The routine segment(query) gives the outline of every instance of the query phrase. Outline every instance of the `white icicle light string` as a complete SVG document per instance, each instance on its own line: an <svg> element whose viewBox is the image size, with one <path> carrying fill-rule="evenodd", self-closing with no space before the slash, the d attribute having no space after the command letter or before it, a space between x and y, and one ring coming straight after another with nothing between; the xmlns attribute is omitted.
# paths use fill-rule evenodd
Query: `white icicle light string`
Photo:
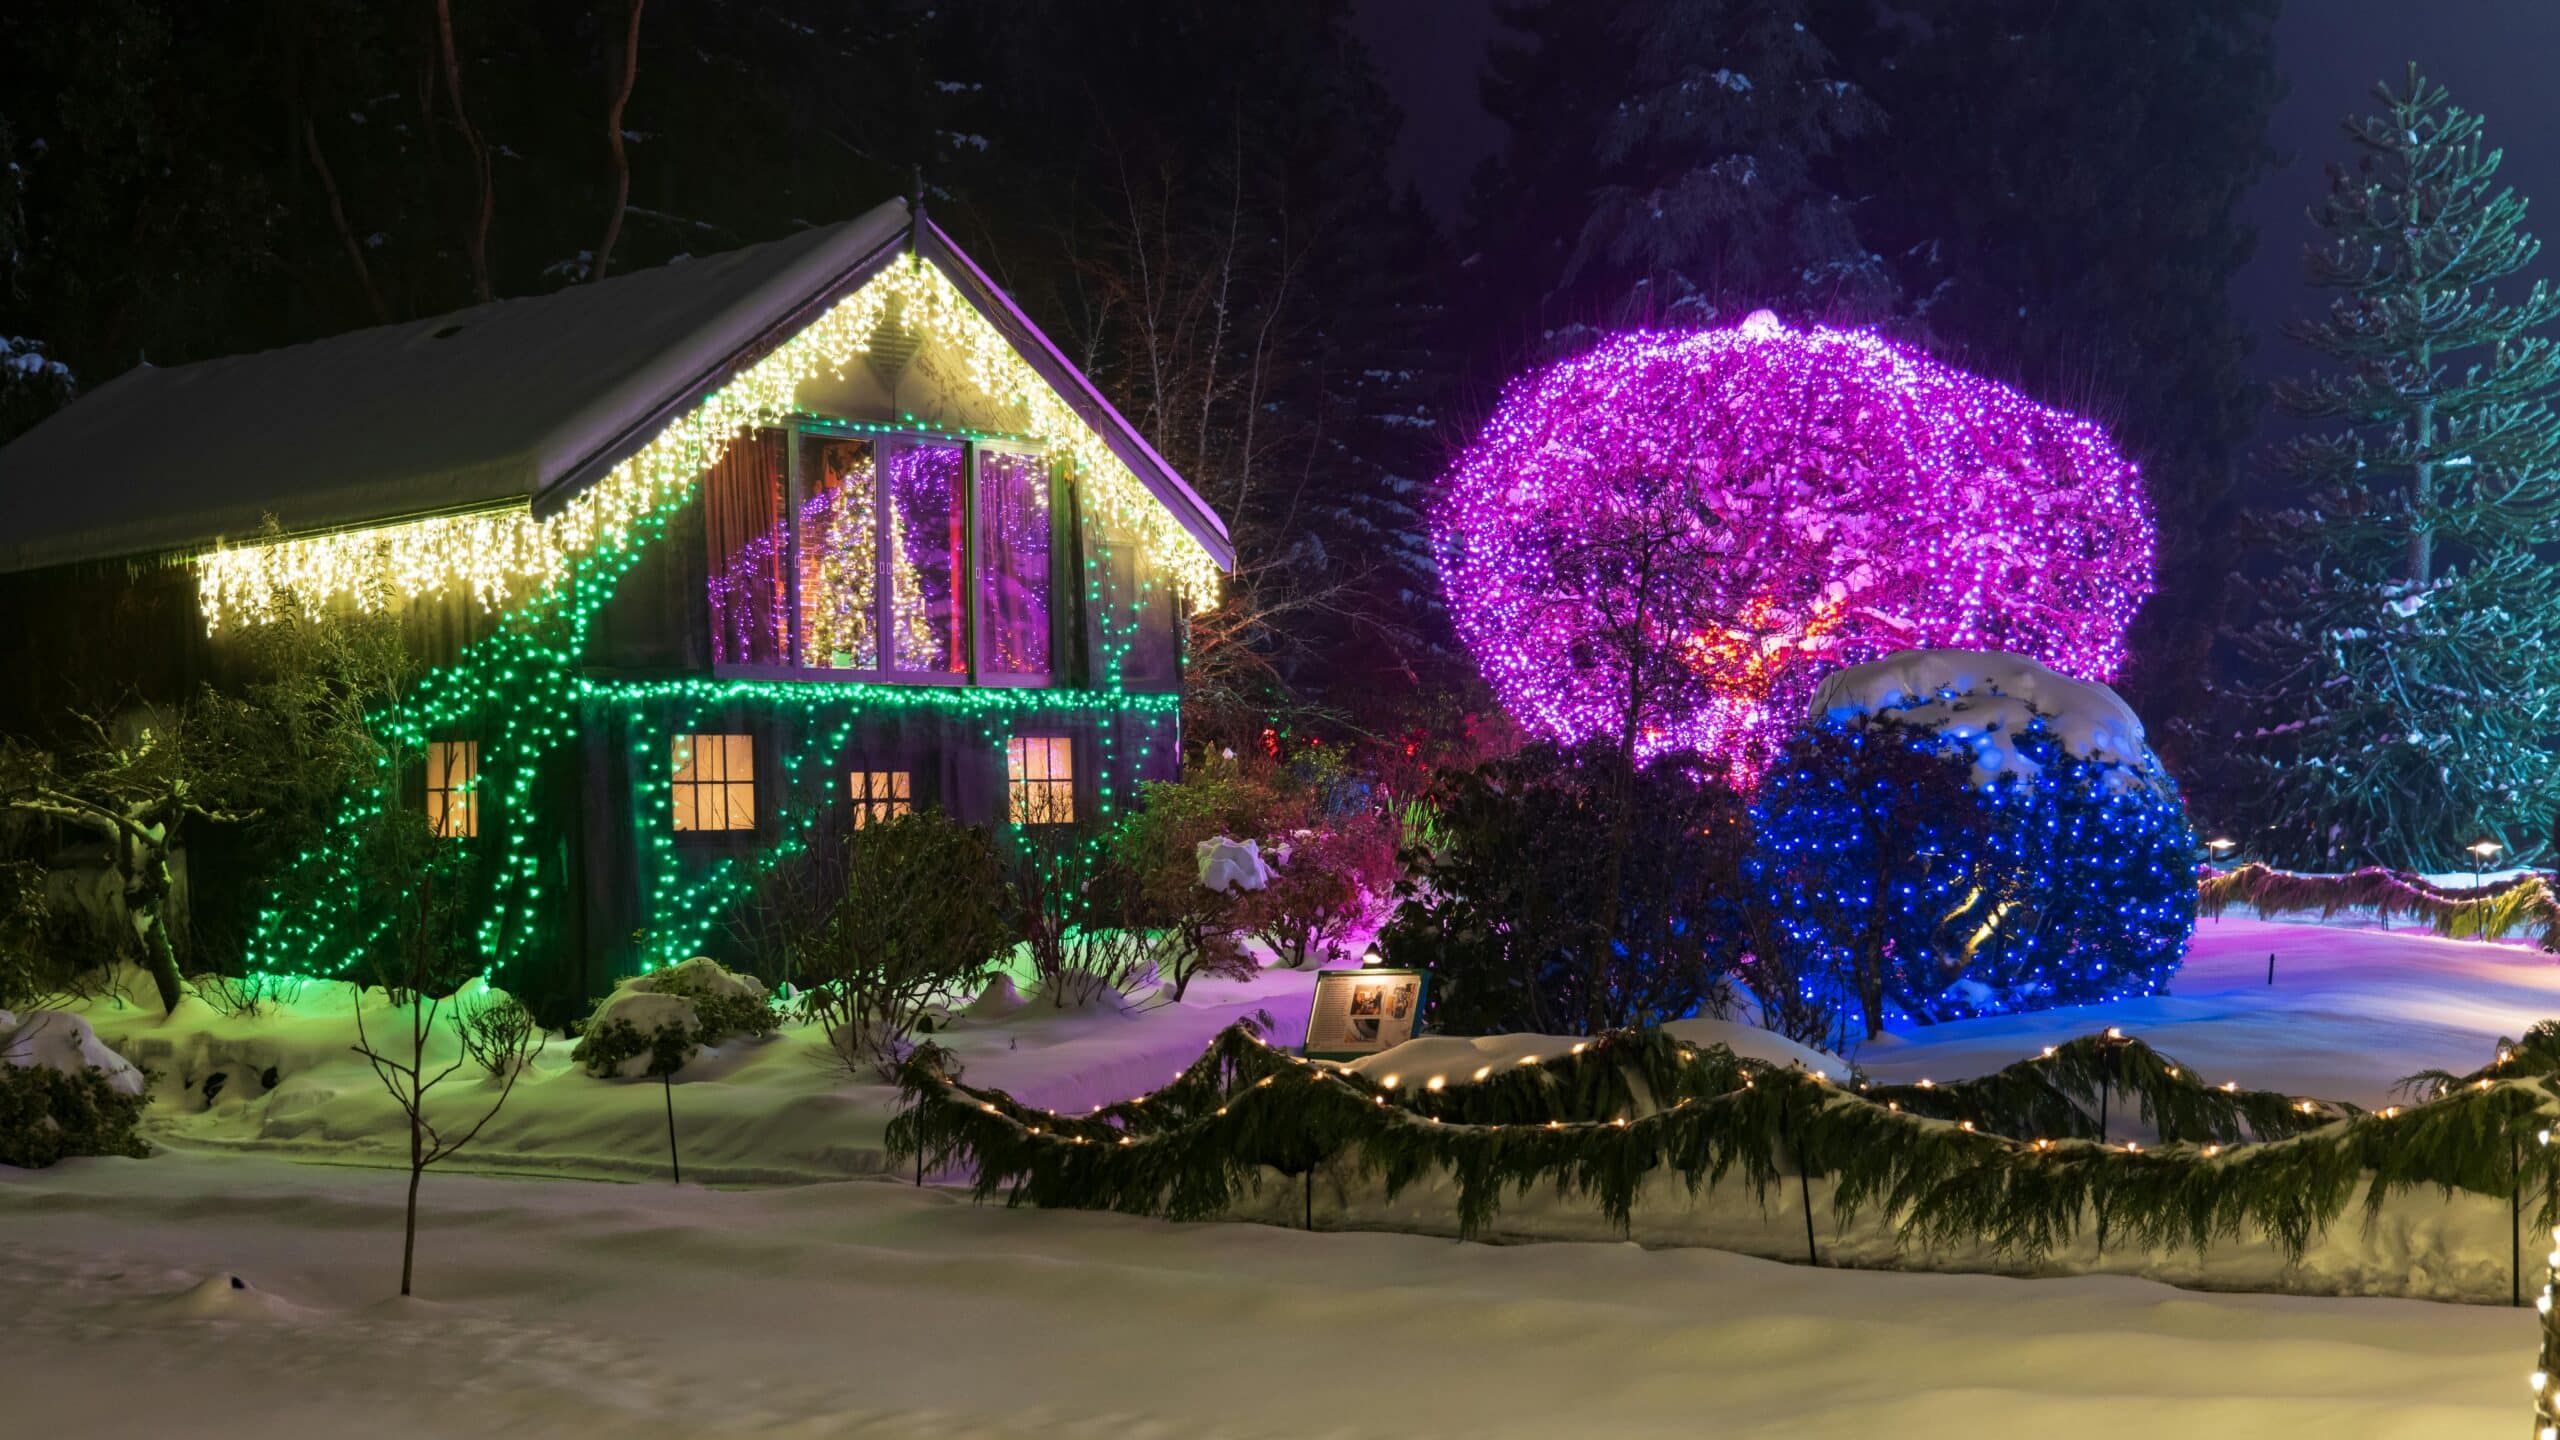
<svg viewBox="0 0 2560 1440"><path fill-rule="evenodd" d="M1084 478L1085 505L1098 516L1135 532L1189 610L1215 603L1218 565L1072 408L1063 402L931 262L920 256L899 260L716 391L548 520L520 506L269 541L220 546L198 559L200 603L208 630L269 618L274 596L289 594L310 611L343 599L370 606L379 589L407 598L464 588L489 609L558 581L575 558L602 544L619 544L639 519L695 481L738 435L788 421L802 384L822 373L838 373L863 354L894 313L905 330L949 344L972 385L1022 416L1021 432L1073 464Z"/></svg>

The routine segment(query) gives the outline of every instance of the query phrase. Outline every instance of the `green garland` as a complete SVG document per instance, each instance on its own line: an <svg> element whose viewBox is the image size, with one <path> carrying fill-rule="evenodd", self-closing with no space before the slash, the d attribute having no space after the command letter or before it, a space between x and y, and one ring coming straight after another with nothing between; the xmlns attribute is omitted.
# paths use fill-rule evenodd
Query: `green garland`
<svg viewBox="0 0 2560 1440"><path fill-rule="evenodd" d="M2543 875L2526 874L2476 887L2448 890L2412 872L2367 868L2343 875L2317 875L2280 871L2252 862L2228 871L2207 870L2199 879L2199 916L2213 919L2235 905L2246 905L2261 918L2313 913L2327 919L2343 911L2371 911L2384 923L2403 914L2425 921L2439 936L2467 939L2501 939L2520 931L2538 931L2541 949L2560 952L2560 898Z"/></svg>
<svg viewBox="0 0 2560 1440"><path fill-rule="evenodd" d="M1834 1214L1844 1225L1871 1208L1895 1218L1905 1244L1981 1243L2009 1261L2032 1262L2071 1242L2087 1222L2138 1247L2199 1250L2259 1228L2293 1261L2342 1214L2361 1184L2369 1221L2394 1194L2426 1188L2502 1197L2551 1192L2553 1157L2529 1141L2553 1120L2560 1028L2546 1022L2492 1066L2464 1077L2430 1077L2431 1099L2381 1110L2203 1083L2187 1068L2116 1031L2084 1037L1979 1079L1948 1085L1857 1087L1648 1031L1603 1035L1561 1054L1463 1076L1369 1078L1273 1051L1242 1027L1229 1029L1168 1087L1082 1116L1062 1116L951 1078L946 1053L922 1048L901 1074L905 1107L887 1132L892 1154L935 1170L969 1168L979 1198L1200 1220L1229 1211L1267 1168L1296 1176L1335 1159L1383 1183L1389 1198L1435 1173L1454 1179L1460 1235L1481 1236L1506 1198L1541 1187L1594 1204L1624 1234L1646 1177L1667 1169L1695 1193L1738 1179L1764 1204L1790 1158L1796 1172L1832 1180ZM2121 1092L2177 1139L2151 1149L2099 1139L2088 1106Z"/></svg>

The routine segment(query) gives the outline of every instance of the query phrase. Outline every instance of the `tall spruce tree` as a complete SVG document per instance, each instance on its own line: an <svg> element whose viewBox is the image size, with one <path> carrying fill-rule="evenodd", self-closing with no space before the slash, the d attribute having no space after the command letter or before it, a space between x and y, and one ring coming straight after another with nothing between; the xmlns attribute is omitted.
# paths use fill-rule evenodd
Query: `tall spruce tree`
<svg viewBox="0 0 2560 1440"><path fill-rule="evenodd" d="M1896 0L1882 23L1875 0L1825 0L1817 26L1840 56L1844 75L1885 110L1886 124L1847 153L1844 192L1860 195L1860 230L1891 266L1907 303L1894 329L1934 353L2104 423L2143 470L2157 522L2156 585L2130 636L2130 662L2113 683L2148 721L2154 742L2191 798L2212 781L2221 738L2203 725L2209 650L2224 620L2239 547L2240 474L2258 425L2263 390L2244 373L2249 331L2228 300L2229 282L2255 246L2237 208L2274 159L2266 128L2279 89L2271 36L2276 0L2171 0L2078 7L2062 20L2049 0Z"/></svg>
<svg viewBox="0 0 2560 1440"><path fill-rule="evenodd" d="M2344 122L2357 162L2332 168L2328 193L2310 214L2323 237L2306 249L2306 277L2331 297L2322 311L2287 332L2329 359L2328 367L2278 387L2278 403L2312 427L2270 454L2292 492L2260 518L2279 565L2256 585L2254 621L2236 637L2244 663L2237 747L2249 764L2245 812L2261 852L2295 864L2383 863L2442 868L2484 834L2522 857L2541 851L2560 781L2551 746L2560 703L2560 655L2542 631L2560 598L2560 571L2536 550L2560 512L2560 426L2545 402L2560 377L2560 350L2536 332L2560 313L2560 295L2538 280L2513 300L2498 291L2535 260L2540 245L2524 228L2526 200L2494 183L2501 153L2484 145L2482 121L2412 67L2402 87L2377 86L2380 113Z"/></svg>
<svg viewBox="0 0 2560 1440"><path fill-rule="evenodd" d="M1514 363L1580 348L1594 326L1716 324L1768 306L1796 319L1877 320L1893 306L1893 276L1860 237L1855 203L1838 186L1845 149L1880 129L1882 114L1841 69L1811 18L1810 0L1515 0L1501 11L1511 37L1497 44L1484 77L1485 106L1511 128L1511 145L1477 185L1470 208L1483 322L1503 327L1489 341ZM1524 301L1534 302L1533 332L1521 335Z"/></svg>

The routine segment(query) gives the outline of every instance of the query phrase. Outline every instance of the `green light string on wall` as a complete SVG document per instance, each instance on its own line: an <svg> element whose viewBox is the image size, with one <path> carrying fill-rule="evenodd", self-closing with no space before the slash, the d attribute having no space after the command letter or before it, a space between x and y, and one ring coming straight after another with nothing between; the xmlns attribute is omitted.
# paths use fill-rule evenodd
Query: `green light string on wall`
<svg viewBox="0 0 2560 1440"><path fill-rule="evenodd" d="M1109 723L1121 715L1163 717L1179 707L1177 695L1087 690L910 687L872 683L689 679L645 682L579 681L580 699L629 706L631 713L630 769L635 779L635 809L648 836L652 873L650 923L642 943L641 968L645 971L691 956L729 906L748 895L760 874L797 847L834 798L835 773L827 769L810 784L809 765L831 766L844 753L859 719L890 710L923 710L970 721L1000 767L1018 721L1057 715L1091 715ZM781 754L783 804L775 806L776 843L755 856L717 855L692 880L682 882L683 847L674 828L671 788L673 735L702 727L706 713L734 705L750 705L820 726L833 725L816 744L793 744Z"/></svg>
<svg viewBox="0 0 2560 1440"><path fill-rule="evenodd" d="M663 538L670 517L692 497L688 487L630 524L619 544L599 545L578 557L562 580L502 612L498 629L422 680L413 695L377 716L387 750L383 770L349 793L321 843L299 857L251 937L246 956L251 972L332 977L344 974L382 940L384 921L356 913L367 827L400 797L400 773L438 736L478 733L480 763L471 798L491 860L488 909L477 931L484 976L499 984L544 932L546 894L533 819L542 809L543 762L579 738L582 717L599 705L708 707L734 704L806 712L843 706L825 755L840 755L857 716L893 710L928 709L972 720L1001 763L1006 739L1023 718L1043 714L1099 715L1107 737L1120 713L1147 716L1149 732L1178 711L1178 695L1127 693L1120 685L1127 639L1106 646L1103 688L1077 691L905 686L861 682L689 679L619 683L578 673L595 618L648 545ZM727 862L667 894L650 885L651 926L640 965L667 963L701 939L774 856L749 867ZM676 877L666 752L633 754L634 812L645 819L660 877ZM814 806L782 815L780 845L786 854L820 811ZM796 786L809 752L795 745L783 762ZM1097 790L1100 814L1116 812L1108 768ZM1107 609L1096 608L1106 631L1134 635L1136 621L1115 628Z"/></svg>

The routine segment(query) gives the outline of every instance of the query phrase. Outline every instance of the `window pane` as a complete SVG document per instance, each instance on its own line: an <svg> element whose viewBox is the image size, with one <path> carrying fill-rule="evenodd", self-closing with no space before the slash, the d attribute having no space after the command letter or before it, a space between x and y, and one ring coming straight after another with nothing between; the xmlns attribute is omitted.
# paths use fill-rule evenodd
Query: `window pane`
<svg viewBox="0 0 2560 1440"><path fill-rule="evenodd" d="M784 438L780 432L762 431L734 441L717 464L706 473L701 494L709 556L708 585L714 662L739 664L781 664L787 662L787 586L782 518L786 472Z"/></svg>
<svg viewBox="0 0 2560 1440"><path fill-rule="evenodd" d="M879 518L874 446L869 441L802 436L802 484L806 495L801 508L799 569L803 664L814 668L879 669L876 534Z"/></svg>
<svg viewBox="0 0 2560 1440"><path fill-rule="evenodd" d="M673 827L679 831L753 830L755 823L755 791L752 735L707 733L673 737L671 744L672 770L670 792Z"/></svg>
<svg viewBox="0 0 2560 1440"><path fill-rule="evenodd" d="M961 644L965 606L963 451L950 445L905 445L892 450L888 468L890 623L894 669L910 673L955 674L966 670Z"/></svg>
<svg viewBox="0 0 2560 1440"><path fill-rule="evenodd" d="M429 741L426 752L426 816L433 834L467 839L477 834L476 790L473 784L477 776L477 747L474 741Z"/></svg>
<svg viewBox="0 0 2560 1440"><path fill-rule="evenodd" d="M1043 675L1049 671L1050 613L1049 578L1050 522L1046 461L1038 456L982 450L980 461L979 524L983 636L979 659L984 670L996 674Z"/></svg>
<svg viewBox="0 0 2560 1440"><path fill-rule="evenodd" d="M1012 824L1065 824L1074 822L1073 745L1071 737L1049 736L1010 737L1007 742L1008 814Z"/></svg>

